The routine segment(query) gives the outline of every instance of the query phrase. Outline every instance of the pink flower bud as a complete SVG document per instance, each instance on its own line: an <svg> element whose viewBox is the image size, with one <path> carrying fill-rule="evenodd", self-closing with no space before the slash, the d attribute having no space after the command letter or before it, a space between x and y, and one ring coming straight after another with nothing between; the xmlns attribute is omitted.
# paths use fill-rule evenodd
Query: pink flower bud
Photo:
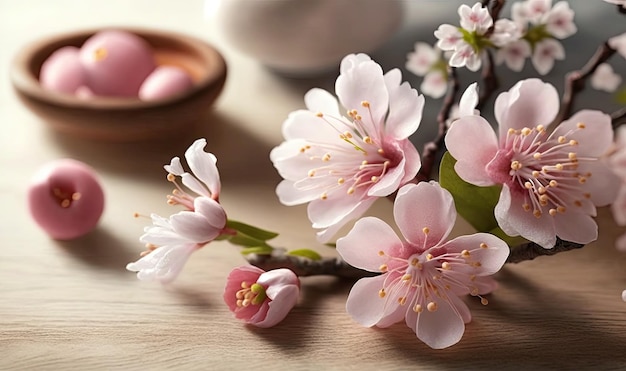
<svg viewBox="0 0 626 371"><path fill-rule="evenodd" d="M300 285L298 277L290 269L277 269L266 272L259 268L251 265L236 268L232 270L227 279L224 295L224 300L236 317L248 323L258 327L266 328L274 326L283 320L296 303L299 297Z"/></svg>

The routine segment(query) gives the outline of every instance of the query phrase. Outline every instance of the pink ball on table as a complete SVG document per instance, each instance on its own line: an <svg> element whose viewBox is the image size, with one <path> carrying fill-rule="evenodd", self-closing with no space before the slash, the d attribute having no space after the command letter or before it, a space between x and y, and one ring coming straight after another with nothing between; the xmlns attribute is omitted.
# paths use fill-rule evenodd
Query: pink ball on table
<svg viewBox="0 0 626 371"><path fill-rule="evenodd" d="M139 98L148 101L167 98L183 92L191 88L194 84L190 75L183 69L173 66L160 66L155 69L146 79L141 86L139 92Z"/></svg>
<svg viewBox="0 0 626 371"><path fill-rule="evenodd" d="M77 89L86 83L86 74L79 57L79 49L72 46L66 46L57 50L50 55L42 65L39 78L41 86L49 90L63 93L74 94Z"/></svg>
<svg viewBox="0 0 626 371"><path fill-rule="evenodd" d="M86 71L88 86L96 95L111 96L137 96L140 87L145 78L157 67L150 45L140 37L131 33L123 31L110 30L97 33L85 41L80 51L80 59Z"/></svg>
<svg viewBox="0 0 626 371"><path fill-rule="evenodd" d="M79 161L70 159L61 159L46 164L37 171L31 182L28 193L28 204L30 212L36 223L54 239L67 240L79 237L89 232L97 225L104 208L104 194L94 170L87 165Z"/></svg>

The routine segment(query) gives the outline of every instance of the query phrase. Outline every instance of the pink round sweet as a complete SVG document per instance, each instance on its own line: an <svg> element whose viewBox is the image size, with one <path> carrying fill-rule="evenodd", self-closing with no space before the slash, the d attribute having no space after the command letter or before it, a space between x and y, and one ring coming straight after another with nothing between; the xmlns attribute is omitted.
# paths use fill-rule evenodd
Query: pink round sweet
<svg viewBox="0 0 626 371"><path fill-rule="evenodd" d="M86 40L80 50L80 59L86 71L88 87L97 95L110 96L123 96L127 97L136 96L143 81L156 67L152 49L146 41L137 35L128 32L116 30L101 31Z"/></svg>
<svg viewBox="0 0 626 371"><path fill-rule="evenodd" d="M31 182L28 192L28 204L30 212L36 223L54 239L63 240L73 239L86 234L96 226L104 209L104 194L94 170L87 165L79 161L71 159L60 159L49 163L40 168L35 174Z"/></svg>
<svg viewBox="0 0 626 371"><path fill-rule="evenodd" d="M159 66L148 76L141 86L139 92L139 98L148 101L163 99L179 94L191 88L194 84L190 75L183 69L173 66Z"/></svg>
<svg viewBox="0 0 626 371"><path fill-rule="evenodd" d="M74 94L77 89L86 83L86 74L79 57L79 48L71 46L67 46L59 49L54 52L46 59L42 65L39 78L40 83L44 88L52 91L70 94Z"/></svg>

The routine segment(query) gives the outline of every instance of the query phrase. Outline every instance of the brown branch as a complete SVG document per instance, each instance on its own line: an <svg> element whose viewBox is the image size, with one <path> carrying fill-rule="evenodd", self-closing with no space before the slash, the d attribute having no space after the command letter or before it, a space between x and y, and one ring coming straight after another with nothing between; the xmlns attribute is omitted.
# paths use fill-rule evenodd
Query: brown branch
<svg viewBox="0 0 626 371"><path fill-rule="evenodd" d="M422 151L421 158L422 163L419 171L415 178L416 182L427 181L432 180L431 176L438 152L443 147L445 137L447 130L447 121L459 90L459 82L456 69L448 66L448 89L437 117L438 127L438 133L434 140L425 144Z"/></svg>
<svg viewBox="0 0 626 371"><path fill-rule="evenodd" d="M491 96L499 87L499 82L497 77L495 73L495 66L492 54L489 50L485 50L484 54L482 72L481 74L483 85L480 90L480 95L479 100L476 107L478 110L482 110L482 108L486 102Z"/></svg>
<svg viewBox="0 0 626 371"><path fill-rule="evenodd" d="M626 107L617 110L610 115L612 120L613 128L613 129L617 129L620 125L626 124Z"/></svg>
<svg viewBox="0 0 626 371"><path fill-rule="evenodd" d="M296 275L301 276L328 275L351 279L375 276L379 273L362 270L349 265L340 258L323 258L319 260L313 260L301 257L281 254L282 255L265 255L249 254L244 257L249 263L266 271L281 268L287 268L293 271Z"/></svg>
<svg viewBox="0 0 626 371"><path fill-rule="evenodd" d="M532 260L539 256L548 256L575 249L581 248L585 245L562 240L557 238L556 245L551 249L546 249L539 245L533 242L530 242L519 245L512 248L509 256L506 262L509 263L518 263L525 261Z"/></svg>
<svg viewBox="0 0 626 371"><path fill-rule="evenodd" d="M553 124L557 124L565 120L570 116L574 103L577 94L584 89L585 85L586 79L593 74L599 65L607 61L616 51L609 46L607 41L600 45L594 54L584 66L579 70L573 71L568 73L565 78L565 85L559 113L553 122Z"/></svg>
<svg viewBox="0 0 626 371"><path fill-rule="evenodd" d="M250 254L246 255L245 258L250 264L258 267L266 271L282 268L287 268L293 271L297 275L301 277L307 276L326 275L349 279L357 279L367 277L371 277L381 274L377 272L372 272L353 267L338 257L334 258L328 257L317 260L313 260L301 257L281 253L272 255ZM540 256L550 256L555 254L581 248L585 245L565 241L557 238L557 244L551 249L546 249L539 245L533 242L525 243L511 248L511 251L506 263L518 263L535 259Z"/></svg>

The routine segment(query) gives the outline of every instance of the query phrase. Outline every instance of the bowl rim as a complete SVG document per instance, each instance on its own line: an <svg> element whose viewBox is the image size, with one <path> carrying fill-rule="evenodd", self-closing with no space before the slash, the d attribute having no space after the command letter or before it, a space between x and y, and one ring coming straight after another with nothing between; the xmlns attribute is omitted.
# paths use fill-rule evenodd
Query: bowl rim
<svg viewBox="0 0 626 371"><path fill-rule="evenodd" d="M13 58L10 68L10 76L12 84L16 90L31 97L51 104L70 108L119 110L138 109L146 109L176 104L206 89L215 84L221 84L226 74L226 63L221 53L212 45L198 38L175 31L139 27L119 26L103 26L85 29L63 32L36 40L22 47ZM180 94L157 100L145 101L135 97L111 97L99 96L87 99L68 94L53 92L42 87L38 79L31 69L31 61L44 49L53 44L62 45L63 41L70 39L85 38L85 40L98 32L108 30L118 30L133 33L145 39L157 39L180 42L186 47L190 48L207 60L211 61L211 67L201 79L195 82L193 87Z"/></svg>

